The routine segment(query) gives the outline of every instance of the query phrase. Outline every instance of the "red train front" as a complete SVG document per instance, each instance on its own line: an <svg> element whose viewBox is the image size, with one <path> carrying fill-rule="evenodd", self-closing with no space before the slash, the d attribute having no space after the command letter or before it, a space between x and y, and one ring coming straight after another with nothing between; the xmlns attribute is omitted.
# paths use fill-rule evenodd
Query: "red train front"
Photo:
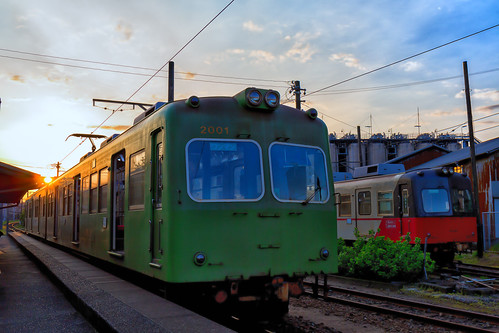
<svg viewBox="0 0 499 333"><path fill-rule="evenodd" d="M346 240L355 240L354 232L356 228L361 235L367 235L370 230L376 230L376 236L384 236L393 240L399 240L401 236L410 234L412 243L416 237L421 238L421 244L427 243L427 247L433 258L440 264L450 263L453 259L458 244L464 244L468 246L472 243L477 241L476 226L472 201L471 183L467 175L455 173L450 168L435 168L396 174L367 177L335 183L335 189L340 195L340 206L338 210L338 236Z"/></svg>

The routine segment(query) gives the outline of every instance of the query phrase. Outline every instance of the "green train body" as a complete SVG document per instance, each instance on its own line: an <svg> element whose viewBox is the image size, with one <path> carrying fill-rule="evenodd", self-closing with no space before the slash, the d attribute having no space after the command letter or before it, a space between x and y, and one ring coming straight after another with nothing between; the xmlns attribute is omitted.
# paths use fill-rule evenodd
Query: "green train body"
<svg viewBox="0 0 499 333"><path fill-rule="evenodd" d="M275 91L268 104L252 105L252 97L263 99L269 91L249 88L233 97L192 97L188 100L172 102L147 112L136 119L136 124L120 135L107 139L97 151L82 158L81 162L26 200L26 230L50 241L170 283L207 285L221 303L227 296L241 300L268 300L263 291L274 282L274 293L280 301L287 302L288 288L292 293L302 277L312 274L337 272L336 243L336 220L327 128L316 115L275 103Z"/></svg>

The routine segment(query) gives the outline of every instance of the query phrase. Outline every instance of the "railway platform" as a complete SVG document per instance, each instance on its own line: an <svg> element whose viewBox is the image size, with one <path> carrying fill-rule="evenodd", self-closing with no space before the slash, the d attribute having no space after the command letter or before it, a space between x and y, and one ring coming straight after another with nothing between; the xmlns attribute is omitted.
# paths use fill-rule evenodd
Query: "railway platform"
<svg viewBox="0 0 499 333"><path fill-rule="evenodd" d="M115 332L230 332L230 330L193 312L130 283L100 269L72 255L18 232L10 232L9 236L30 256L44 267L49 275L62 289L65 295L77 309L98 331ZM30 306L38 306L35 304L25 304L24 308L19 310L27 314Z"/></svg>

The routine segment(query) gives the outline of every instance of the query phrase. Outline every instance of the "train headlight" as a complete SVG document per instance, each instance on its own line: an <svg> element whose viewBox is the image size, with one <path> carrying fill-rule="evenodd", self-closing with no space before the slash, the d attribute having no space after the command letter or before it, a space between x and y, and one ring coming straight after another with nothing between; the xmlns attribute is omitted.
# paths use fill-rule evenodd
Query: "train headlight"
<svg viewBox="0 0 499 333"><path fill-rule="evenodd" d="M207 256L202 252L196 252L194 255L194 262L197 266L201 266L205 264L207 260Z"/></svg>
<svg viewBox="0 0 499 333"><path fill-rule="evenodd" d="M280 100L280 96L278 92L276 91L270 90L265 94L264 99L266 104L271 108L276 108L279 106Z"/></svg>
<svg viewBox="0 0 499 333"><path fill-rule="evenodd" d="M328 249L326 248L322 248L320 251L320 258L324 260L327 260L328 256L329 258L330 253Z"/></svg>
<svg viewBox="0 0 499 333"><path fill-rule="evenodd" d="M254 106L258 106L262 103L263 99L262 95L260 91L256 89L251 89L247 94L247 100L250 105Z"/></svg>

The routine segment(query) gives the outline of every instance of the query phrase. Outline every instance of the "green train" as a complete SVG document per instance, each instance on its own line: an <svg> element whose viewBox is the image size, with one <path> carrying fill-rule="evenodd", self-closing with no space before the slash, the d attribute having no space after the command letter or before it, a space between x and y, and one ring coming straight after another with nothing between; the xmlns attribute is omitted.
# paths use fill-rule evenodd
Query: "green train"
<svg viewBox="0 0 499 333"><path fill-rule="evenodd" d="M248 88L232 97L191 97L185 100L157 104L136 118L133 126L121 134L112 136L103 141L99 149L82 157L78 164L52 182L29 197L24 203L27 232L63 246L177 286L183 286L214 298L218 303L249 302L265 304L286 311L290 296L299 295L302 290L301 281L306 275L337 272L337 229L327 129L314 108L305 112L281 104L278 91Z"/></svg>

